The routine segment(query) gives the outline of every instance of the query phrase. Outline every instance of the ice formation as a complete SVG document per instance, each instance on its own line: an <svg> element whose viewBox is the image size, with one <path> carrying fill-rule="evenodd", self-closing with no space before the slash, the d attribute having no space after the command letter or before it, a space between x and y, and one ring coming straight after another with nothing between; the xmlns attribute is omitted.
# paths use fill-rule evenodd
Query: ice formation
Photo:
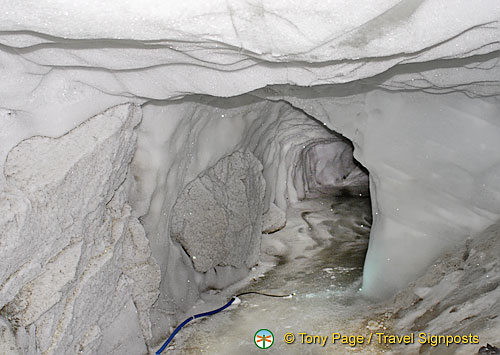
<svg viewBox="0 0 500 355"><path fill-rule="evenodd" d="M497 260L500 252L500 231L499 226L497 222L476 236L448 251L443 255L431 266L429 271L397 295L395 304L396 314L396 329L410 329L416 332L424 332L428 334L480 334L481 344L498 342L498 331L500 324L498 317L500 313L500 265ZM463 346L452 345L448 348L456 354L471 354L477 352L478 346L474 344L467 344ZM406 347L405 351L421 352L427 347L420 344L415 344L410 347Z"/></svg>
<svg viewBox="0 0 500 355"><path fill-rule="evenodd" d="M444 249L494 224L500 215L499 37L500 4L496 1L397 0L371 1L207 1L89 1L84 5L64 0L3 1L0 28L0 225L0 327L4 329L0 344L12 344L13 354L118 353L123 345L137 354L158 343L170 325L197 300L200 292L211 287L222 287L243 276L254 256L244 255L246 263L236 263L213 256L197 268L189 238L172 238L174 206L188 186L235 153L254 157L262 167L263 185L252 185L263 200L248 193L224 211L243 212L250 202L256 207L250 223L262 223L262 214L274 210L276 228L281 224L277 207L284 211L289 203L342 185L361 192L366 176L346 152L354 148L354 157L368 170L374 220L364 272L363 293L374 298L386 298L420 275ZM258 231L247 234L250 250L258 250ZM230 192L252 183L228 179ZM224 192L207 188L207 196L223 200ZM130 325L127 332L117 330L125 322Z"/></svg>

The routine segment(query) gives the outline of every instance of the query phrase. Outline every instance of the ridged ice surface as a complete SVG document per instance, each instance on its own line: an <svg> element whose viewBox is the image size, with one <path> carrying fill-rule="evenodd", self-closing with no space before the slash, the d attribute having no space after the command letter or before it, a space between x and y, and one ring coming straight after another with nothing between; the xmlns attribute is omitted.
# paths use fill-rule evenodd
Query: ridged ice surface
<svg viewBox="0 0 500 355"><path fill-rule="evenodd" d="M34 134L55 135L62 134L87 118L119 103L175 98L194 93L221 96L237 95L271 84L290 84L306 86L349 82L381 73L396 65L489 54L498 49L500 6L496 0L489 0L478 3L462 0L449 7L446 0L421 1L415 0L353 3L345 0L339 0L322 4L312 1L268 1L264 2L216 1L204 4L194 0L185 2L167 1L128 2L125 6L121 1L89 2L82 6L69 1L32 1L14 2L5 0L0 3L2 18L0 26L1 95L0 120L3 127L1 157L21 139ZM468 85L482 76L480 87L464 89L483 92L498 79L498 74L484 75L485 69L497 65L494 61L485 66L471 65L461 69L459 75L453 70L440 75L411 74L387 84L391 87L443 87Z"/></svg>

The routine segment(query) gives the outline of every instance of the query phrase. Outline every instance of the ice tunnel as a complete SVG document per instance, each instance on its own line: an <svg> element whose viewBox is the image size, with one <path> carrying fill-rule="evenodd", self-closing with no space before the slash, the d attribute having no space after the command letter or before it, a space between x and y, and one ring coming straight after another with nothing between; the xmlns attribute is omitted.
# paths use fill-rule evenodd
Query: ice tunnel
<svg viewBox="0 0 500 355"><path fill-rule="evenodd" d="M466 354L477 352L482 343L500 344L499 262L500 248L500 121L499 6L496 1L446 3L438 0L331 1L319 4L313 1L183 1L117 2L26 1L1 3L0 48L0 354L152 354L183 317L221 302L234 290L246 287L261 276L280 284L296 266L305 277L292 285L316 290L304 295L316 309L338 310L330 303L335 296L354 299L345 303L352 312L364 308L355 329L382 329L396 333L477 334L481 342L455 343L445 349ZM338 218L332 199L354 214L366 210L345 197L369 198L370 217L358 218L355 262L362 253L361 270L343 253L337 269L314 259L342 250L338 234L347 229L339 220L309 212L320 200ZM357 292L340 294L305 280L317 274L329 283L342 282L351 268L358 278L345 287ZM309 238L308 230L318 226L331 232L338 248L334 252L326 234ZM419 353L440 353L441 348L415 342L405 349ZM303 353L303 348L276 344L275 352ZM182 341L167 352L189 355ZM273 287L272 281L256 281L255 285ZM278 324L277 339L288 328ZM369 348L352 348L362 354ZM248 323L258 327L258 317ZM314 297L328 293L327 300Z"/></svg>

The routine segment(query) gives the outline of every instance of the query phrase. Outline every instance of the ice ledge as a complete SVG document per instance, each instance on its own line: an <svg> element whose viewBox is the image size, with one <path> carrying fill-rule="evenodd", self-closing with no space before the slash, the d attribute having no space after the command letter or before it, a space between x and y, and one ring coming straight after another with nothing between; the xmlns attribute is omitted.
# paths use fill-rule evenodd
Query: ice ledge
<svg viewBox="0 0 500 355"><path fill-rule="evenodd" d="M2 1L3 21L0 25L1 97L0 119L10 126L8 118L25 121L24 127L34 127L39 135L46 128L46 118L57 111L59 125L78 124L76 116L82 120L100 112L93 111L99 106L102 110L117 104L132 100L136 102L177 98L192 94L206 94L216 96L234 96L272 84L288 84L304 86L344 83L380 74L397 65L482 55L498 51L500 8L495 0L485 0L479 4L461 0L450 6L447 1L395 0L353 2L341 0L326 4L309 1L285 1L249 3L241 1L215 1L203 5L193 0L181 3L151 0L147 2L128 2L126 7L119 1L100 2L92 1L82 8L68 1L24 1L20 3ZM412 84L415 77L409 76L403 81ZM9 131L4 137L13 136Z"/></svg>
<svg viewBox="0 0 500 355"><path fill-rule="evenodd" d="M252 56L271 61L303 60L311 62L392 56L419 52L462 37L460 47L454 49L455 55L477 49L478 39L496 42L500 9L496 0L485 0L475 4L465 0L455 1L452 7L446 0L385 0L374 3L369 0L361 0L354 3L347 0L338 0L322 4L313 0L245 1L234 0L228 1L217 0L204 4L194 0L180 2L155 0L141 1L129 1L125 7L119 0L103 2L95 0L87 2L85 8L68 1L31 1L18 2L2 1L2 43L19 47L33 46L37 43L60 42L60 39L113 39L141 41L156 45L171 41L175 46L206 47L243 51Z"/></svg>

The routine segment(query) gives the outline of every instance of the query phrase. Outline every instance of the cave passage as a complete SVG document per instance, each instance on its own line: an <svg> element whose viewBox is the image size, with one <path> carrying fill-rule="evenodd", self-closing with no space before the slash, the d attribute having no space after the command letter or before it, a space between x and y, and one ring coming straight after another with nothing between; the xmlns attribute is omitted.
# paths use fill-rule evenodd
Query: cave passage
<svg viewBox="0 0 500 355"><path fill-rule="evenodd" d="M176 341L174 353L256 353L252 337L261 328L271 329L279 340L269 353L319 353L318 345L286 346L282 339L286 332L330 335L337 330L351 335L388 330L397 336L425 334L477 335L483 344L499 345L500 323L500 116L499 1L465 2L444 9L444 1L382 1L359 7L359 2L253 1L165 1L89 2L83 7L72 1L3 1L0 40L0 354L151 354L187 316L214 309L243 290L298 294L296 298L279 300L250 295L220 314L187 327ZM389 349L399 353L477 353L480 344L454 344L446 349L418 343ZM326 353L381 352L377 347L332 346L331 337ZM378 317L367 299L378 304Z"/></svg>
<svg viewBox="0 0 500 355"><path fill-rule="evenodd" d="M339 344L331 344L331 333L340 330L344 333L369 335L366 326L370 311L370 304L359 296L363 266L371 223L371 209L369 197L364 196L333 196L305 200L292 205L287 211L287 226L278 232L263 236L263 253L275 254L284 244L289 251L278 257L278 265L265 274L259 274L259 266L253 273L249 283L241 291L257 291L277 294L296 293L296 297L289 299L269 298L256 295L241 296L241 304L211 318L204 320L186 328L176 339L175 347L179 354L197 354L202 353L233 354L235 348L248 354L256 350L252 335L259 329L270 329L276 338L272 350L276 353L303 354L317 354L319 345L304 347L297 344L287 345L282 340L285 333L305 332L315 335L329 335L327 349L337 354L352 353L352 348ZM366 353L382 353L383 348L358 346L357 350ZM201 297L208 303L221 294L213 290ZM375 326L383 328L383 321L378 320Z"/></svg>
<svg viewBox="0 0 500 355"><path fill-rule="evenodd" d="M256 349L251 336L258 329L271 329L279 339L288 331L302 331L306 329L322 334L330 334L335 327L357 333L365 331L364 325L369 313L369 305L359 294L372 217L367 170L353 158L354 147L348 139L329 129L312 117L281 103L266 103L264 108L269 109L269 104L278 114L268 119L265 109L247 128L246 141L236 145L236 149L202 171L184 187L172 209L171 235L186 260L191 260L197 279L199 299L178 318L206 311L239 292L256 291L277 294L297 293L293 299L275 299L252 295L243 295L240 306L184 328L167 350L177 349L182 354L196 354L206 352L231 355L236 347L250 353ZM240 226L261 222L255 212L264 213L262 229L258 229L258 243L254 239L254 229ZM273 350L289 353L305 353L301 348L291 349L278 340ZM255 196L262 196L264 204L261 208ZM218 112L221 117L230 118L232 113ZM335 348L336 353L343 353L342 348ZM380 351L376 346L369 351Z"/></svg>

